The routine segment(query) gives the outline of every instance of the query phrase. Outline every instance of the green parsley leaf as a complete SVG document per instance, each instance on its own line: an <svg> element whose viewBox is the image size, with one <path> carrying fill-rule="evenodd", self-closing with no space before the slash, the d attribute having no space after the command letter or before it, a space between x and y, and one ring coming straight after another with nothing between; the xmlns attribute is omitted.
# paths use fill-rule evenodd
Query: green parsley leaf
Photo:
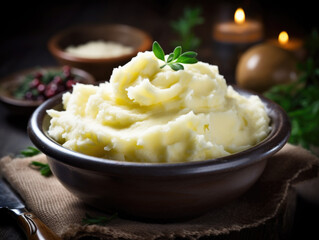
<svg viewBox="0 0 319 240"><path fill-rule="evenodd" d="M154 41L152 48L154 55L159 59L163 61L165 61L165 54L163 50L157 41Z"/></svg>
<svg viewBox="0 0 319 240"><path fill-rule="evenodd" d="M183 52L185 53L181 54L179 58L183 57L194 58L197 56L197 53L193 51L186 51L188 52Z"/></svg>
<svg viewBox="0 0 319 240"><path fill-rule="evenodd" d="M183 47L179 46L175 48L173 52L174 55L173 60L177 59L181 54L182 52L182 48Z"/></svg>
<svg viewBox="0 0 319 240"><path fill-rule="evenodd" d="M178 58L178 62L185 64L193 64L198 62L198 61L197 59L183 56L182 56Z"/></svg>
<svg viewBox="0 0 319 240"><path fill-rule="evenodd" d="M169 55L167 59L168 64L169 63L173 61L174 59L174 53L173 53L169 54Z"/></svg>
<svg viewBox="0 0 319 240"><path fill-rule="evenodd" d="M183 65L182 65L178 63L173 63L171 64L168 65L175 71L182 70L184 70L184 69Z"/></svg>

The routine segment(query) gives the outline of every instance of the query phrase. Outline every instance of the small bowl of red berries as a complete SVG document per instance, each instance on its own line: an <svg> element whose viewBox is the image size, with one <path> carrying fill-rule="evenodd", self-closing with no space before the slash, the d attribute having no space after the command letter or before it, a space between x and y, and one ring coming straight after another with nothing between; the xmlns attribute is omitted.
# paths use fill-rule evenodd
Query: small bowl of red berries
<svg viewBox="0 0 319 240"><path fill-rule="evenodd" d="M80 69L69 67L71 66L65 66L61 67L38 67L21 71L5 78L0 81L0 101L8 108L11 113L16 114L30 115L42 102L62 92L71 91L74 84L78 83L89 84L94 84L95 80L93 76L87 72Z"/></svg>

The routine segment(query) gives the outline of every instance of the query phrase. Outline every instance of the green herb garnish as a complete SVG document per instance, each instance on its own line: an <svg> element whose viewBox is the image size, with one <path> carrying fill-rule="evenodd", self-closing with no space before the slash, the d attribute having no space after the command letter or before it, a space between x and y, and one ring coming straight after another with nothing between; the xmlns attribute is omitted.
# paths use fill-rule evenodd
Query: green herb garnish
<svg viewBox="0 0 319 240"><path fill-rule="evenodd" d="M319 78L319 35L317 31L314 31L306 43L305 47L308 53L308 55L306 59L298 64L299 73L299 77L297 81L289 84L277 85L273 87L265 93L265 96L271 99L281 105L287 113L290 119L292 127L291 135L289 141L290 143L300 145L307 149L311 150L315 147L319 147Z"/></svg>
<svg viewBox="0 0 319 240"><path fill-rule="evenodd" d="M29 157L34 156L40 153L41 153L40 150L37 149L37 148L30 146L20 152L20 154L24 156L25 157Z"/></svg>
<svg viewBox="0 0 319 240"><path fill-rule="evenodd" d="M200 25L204 22L204 18L201 16L202 12L202 8L198 7L193 8L187 7L184 9L183 16L179 19L171 22L171 26L174 31L176 32L179 37L179 41L174 41L172 42L174 46L179 45L180 45L186 50L196 49L199 47L201 40L195 35L194 31L194 27Z"/></svg>
<svg viewBox="0 0 319 240"><path fill-rule="evenodd" d="M34 167L38 170L40 171L41 175L48 177L48 176L52 175L51 169L50 168L48 164L46 164L36 161L32 161L30 164L30 166ZM30 146L20 152L20 154L24 157L31 157L37 155L41 153L41 151L34 147Z"/></svg>
<svg viewBox="0 0 319 240"><path fill-rule="evenodd" d="M49 165L47 164L42 163L37 161L32 161L31 164L31 166L33 166L37 168L43 176L48 177L52 175L52 172Z"/></svg>
<svg viewBox="0 0 319 240"><path fill-rule="evenodd" d="M182 53L182 47L180 46L176 47L173 52L169 54L166 60L165 59L165 54L163 50L157 41L154 41L152 49L155 56L159 59L165 62L165 64L160 67L161 69L167 66L171 67L171 69L175 71L181 70L185 69L184 68L182 64L193 64L198 62L197 58L196 60L197 53L192 51L189 51Z"/></svg>
<svg viewBox="0 0 319 240"><path fill-rule="evenodd" d="M104 225L114 219L119 215L116 213L109 217L104 216L94 217L90 216L87 212L85 215L85 218L82 219L82 224L86 224L91 225L95 224L100 225Z"/></svg>

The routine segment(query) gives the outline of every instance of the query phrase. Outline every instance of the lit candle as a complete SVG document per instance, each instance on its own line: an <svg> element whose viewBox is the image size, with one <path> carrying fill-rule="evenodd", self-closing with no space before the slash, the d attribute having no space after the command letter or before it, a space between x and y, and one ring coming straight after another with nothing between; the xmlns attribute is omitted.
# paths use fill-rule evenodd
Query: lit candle
<svg viewBox="0 0 319 240"><path fill-rule="evenodd" d="M263 36L263 28L261 23L255 20L247 20L245 14L244 10L242 8L238 8L235 12L233 21L223 22L217 23L214 27L213 32L213 36L214 40L222 42L239 43L252 43L257 42L262 40Z"/></svg>
<svg viewBox="0 0 319 240"><path fill-rule="evenodd" d="M303 42L301 39L297 38L291 38L286 31L281 31L283 32L280 32L277 39L273 39L269 40L269 42L276 46L288 51L289 51L295 54L298 58L302 57L303 53Z"/></svg>
<svg viewBox="0 0 319 240"><path fill-rule="evenodd" d="M234 17L234 21L238 24L243 24L245 21L245 13L243 9L242 8L238 8L235 12Z"/></svg>
<svg viewBox="0 0 319 240"><path fill-rule="evenodd" d="M278 41L281 46L285 47L289 41L289 36L287 32L286 31L282 31L278 36Z"/></svg>
<svg viewBox="0 0 319 240"><path fill-rule="evenodd" d="M234 19L229 21L221 22L217 22L213 27L212 36L213 40L213 44L212 59L214 60L214 64L218 65L220 71L225 77L227 83L231 84L235 84L235 70L238 60L242 53L252 46L262 41L263 37L263 29L262 25L259 21L255 20L247 19L244 11L242 8L238 8L234 14Z"/></svg>

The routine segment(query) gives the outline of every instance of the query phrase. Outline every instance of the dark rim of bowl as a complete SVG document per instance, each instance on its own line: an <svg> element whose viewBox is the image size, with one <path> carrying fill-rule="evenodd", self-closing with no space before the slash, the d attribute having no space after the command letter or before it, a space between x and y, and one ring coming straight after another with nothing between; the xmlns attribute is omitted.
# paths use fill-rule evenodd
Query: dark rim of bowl
<svg viewBox="0 0 319 240"><path fill-rule="evenodd" d="M46 110L51 109L61 103L62 95L60 94L46 101L37 108L31 117L28 126L28 133L31 140L43 153L59 162L78 168L99 172L102 174L124 175L122 174L146 177L169 177L209 174L213 172L226 172L240 168L263 160L280 150L286 143L290 135L290 122L286 113L280 106L268 99L258 94L264 104L268 114L271 119L271 129L269 135L262 141L256 145L246 150L224 157L213 159L180 163L149 163L125 162L114 160L104 159L87 155L70 150L62 146L50 137L48 135L43 124L43 118L47 115ZM245 96L256 95L256 94L234 87L240 94Z"/></svg>
<svg viewBox="0 0 319 240"><path fill-rule="evenodd" d="M71 27L67 29L63 30L55 35L49 40L48 45L49 50L55 55L61 58L65 59L69 61L84 62L97 63L112 62L123 61L123 59L129 59L137 55L138 52L142 52L146 51L150 48L152 43L152 39L150 35L140 29L128 25L120 24L108 24L106 25L101 24L97 25L84 25ZM135 49L132 53L124 54L116 57L102 58L88 58L76 56L72 54L68 53L59 47L58 43L63 36L69 31L80 29L84 27L86 28L90 26L92 27L97 26L97 27L110 26L114 26L120 28L124 28L128 29L133 30L143 36L144 40L139 47Z"/></svg>

